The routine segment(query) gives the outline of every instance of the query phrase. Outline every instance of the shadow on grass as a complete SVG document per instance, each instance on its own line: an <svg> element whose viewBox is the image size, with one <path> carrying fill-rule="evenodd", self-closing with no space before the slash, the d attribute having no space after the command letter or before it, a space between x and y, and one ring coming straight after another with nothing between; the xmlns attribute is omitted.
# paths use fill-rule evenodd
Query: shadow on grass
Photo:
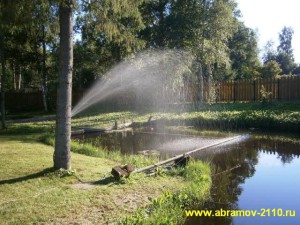
<svg viewBox="0 0 300 225"><path fill-rule="evenodd" d="M102 179L91 182L91 184L96 185L107 185L117 183L115 182L120 183L113 178L115 177L110 176L108 177L106 177Z"/></svg>
<svg viewBox="0 0 300 225"><path fill-rule="evenodd" d="M4 180L0 180L0 185L7 184L12 184L20 182L29 180L44 176L45 174L50 173L55 171L54 168L47 168L39 172L32 174L21 177L10 179Z"/></svg>

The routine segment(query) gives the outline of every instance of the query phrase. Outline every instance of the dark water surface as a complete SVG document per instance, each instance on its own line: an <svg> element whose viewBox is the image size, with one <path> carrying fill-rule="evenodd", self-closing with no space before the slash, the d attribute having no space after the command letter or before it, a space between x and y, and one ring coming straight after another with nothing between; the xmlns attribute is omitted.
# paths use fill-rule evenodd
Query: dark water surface
<svg viewBox="0 0 300 225"><path fill-rule="evenodd" d="M217 175L213 176L213 186L211 192L211 200L204 205L193 208L196 209L206 209L214 211L222 209L225 210L257 210L257 213L262 213L261 216L213 217L195 217L187 219L186 224L227 225L295 225L300 224L300 145L287 142L280 142L263 139L250 138L242 142L226 146L227 150L211 156L209 159L215 167ZM297 214L295 216L290 216L286 215L285 210L292 210L291 215Z"/></svg>
<svg viewBox="0 0 300 225"><path fill-rule="evenodd" d="M101 134L89 134L85 136L78 137L85 142L91 143L96 146L104 147L110 151L120 151L124 154L144 154L145 156L150 155L158 155L162 159L166 159L175 155L181 154L195 149L215 144L215 143L225 141L225 142L232 137L232 135L224 134L217 134L208 136L206 135L198 135L192 134L186 131L181 133L179 131L163 130L156 131L148 130L141 130L137 131L130 131L113 133ZM201 151L201 155L205 154L205 150ZM214 151L218 151L218 149L214 147ZM210 153L213 151L210 149Z"/></svg>
<svg viewBox="0 0 300 225"><path fill-rule="evenodd" d="M216 210L257 210L257 213L265 212L264 216L226 217L188 217L185 224L190 225L198 224L213 225L300 225L300 145L285 141L275 141L270 138L256 138L252 136L245 136L237 141L204 150L193 155L193 157L208 161L214 166L213 186L211 192L211 199L204 205L195 206L193 210L201 209ZM91 142L96 145L103 146L111 150L118 150L123 153L142 154L146 156L150 154L158 154L162 159L171 157L178 154L204 146L210 145L217 141L226 140L227 135L204 136L192 135L191 133L179 134L175 132L171 133L164 131L159 132L143 131L138 132L131 132L107 134L100 137L86 137L85 141ZM291 210L290 214L295 216L283 216L286 210Z"/></svg>

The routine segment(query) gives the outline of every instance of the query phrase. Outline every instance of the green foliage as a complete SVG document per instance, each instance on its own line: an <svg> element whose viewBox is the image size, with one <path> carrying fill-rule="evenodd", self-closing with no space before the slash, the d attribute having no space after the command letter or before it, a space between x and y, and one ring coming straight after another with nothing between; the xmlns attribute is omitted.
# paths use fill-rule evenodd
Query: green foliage
<svg viewBox="0 0 300 225"><path fill-rule="evenodd" d="M291 74L294 70L296 67L296 65L294 61L293 50L291 44L292 42L293 32L292 28L288 27L284 27L279 35L279 39L280 43L278 47L277 48L277 53L274 49L274 42L270 41L267 44L265 48L265 53L263 57L264 61L264 65L271 61L276 61L279 65L281 69L280 74ZM271 65L267 65L268 68Z"/></svg>
<svg viewBox="0 0 300 225"><path fill-rule="evenodd" d="M281 69L279 64L274 60L269 60L271 61L266 62L263 66L261 70L261 71L263 78L278 78L279 75L282 71L282 69Z"/></svg>
<svg viewBox="0 0 300 225"><path fill-rule="evenodd" d="M263 62L265 64L270 61L272 60L276 60L277 54L277 53L274 46L274 42L270 40L271 41L268 41L264 47Z"/></svg>
<svg viewBox="0 0 300 225"><path fill-rule="evenodd" d="M61 167L61 169L54 171L54 176L60 177L61 178L66 177L73 176L77 173L73 170L69 170L63 169Z"/></svg>
<svg viewBox="0 0 300 225"><path fill-rule="evenodd" d="M229 43L230 54L230 58L232 62L232 68L234 75L234 79L249 79L257 77L257 71L260 65L258 58L258 54L257 37L256 33L251 29L247 27L240 21L238 24L238 29L230 40Z"/></svg>
<svg viewBox="0 0 300 225"><path fill-rule="evenodd" d="M281 52L283 52L287 54L292 56L293 52L292 47L292 39L294 32L292 28L291 27L287 27L285 26L282 30L280 34L279 35L279 39L280 43L277 49L278 49L279 54Z"/></svg>
<svg viewBox="0 0 300 225"><path fill-rule="evenodd" d="M262 85L260 91L261 99L262 103L265 103L269 101L271 96L272 92L267 92L266 88Z"/></svg>
<svg viewBox="0 0 300 225"><path fill-rule="evenodd" d="M118 223L119 225L148 224L156 224L163 225L172 224L176 225L181 224L185 221L184 209L191 207L195 204L203 203L208 198L211 185L211 172L208 164L203 163L198 161L191 161L184 169L180 169L182 173L182 175L186 181L186 183L182 190L172 193L168 192L164 193L161 197L152 199L150 204L143 209L139 210L132 215L124 218Z"/></svg>
<svg viewBox="0 0 300 225"><path fill-rule="evenodd" d="M281 67L282 71L281 75L282 74L291 74L296 67L296 65L294 61L293 55L283 52L279 52L276 58L276 60Z"/></svg>
<svg viewBox="0 0 300 225"><path fill-rule="evenodd" d="M201 77L210 84L215 80L255 78L260 76L260 64L258 59L257 40L256 33L238 20L237 5L235 1L203 1L198 0L192 1L183 0L175 1L167 0L143 1L116 0L112 1L107 0L103 1L76 1L76 15L75 36L77 40L74 47L74 78L73 83L75 88L87 88L107 71L120 61L146 48L159 48L184 49L190 51L197 61L190 69L190 73L185 73L182 79L193 83L196 77ZM20 80L20 89L42 87L50 92L48 99L54 105L53 97L55 92L58 63L58 1L29 1L19 0L17 1L5 1L0 3L0 27L2 44L1 53L6 60L7 78L5 82L6 90L18 90L18 80ZM293 60L291 44L293 33L292 29L285 26L279 36L280 42L278 52L268 51L263 58L265 63L275 59L282 69L282 74L291 74L296 67ZM262 69L274 74L278 72L277 68L268 64ZM200 64L203 71L200 73Z"/></svg>
<svg viewBox="0 0 300 225"><path fill-rule="evenodd" d="M300 73L300 65L299 63L295 69L294 68L293 74L295 74L299 75Z"/></svg>

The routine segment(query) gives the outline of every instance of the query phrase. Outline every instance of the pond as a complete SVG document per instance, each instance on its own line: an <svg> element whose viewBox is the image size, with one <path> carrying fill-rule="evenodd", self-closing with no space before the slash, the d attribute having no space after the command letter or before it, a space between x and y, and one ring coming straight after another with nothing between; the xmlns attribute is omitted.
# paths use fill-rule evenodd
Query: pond
<svg viewBox="0 0 300 225"><path fill-rule="evenodd" d="M233 135L225 133L214 133L210 135L202 135L198 133L194 134L190 131L180 131L166 128L166 129L153 130L149 129L129 130L129 131L100 134L94 133L86 135L78 136L76 138L83 142L87 142L99 147L109 149L109 151L119 151L124 154L142 154L146 156L151 155L158 155L162 160L199 148L215 144L215 143L225 141L232 138ZM219 149L215 148L208 151L211 152ZM205 151L201 151L201 155L204 155Z"/></svg>
<svg viewBox="0 0 300 225"><path fill-rule="evenodd" d="M189 217L185 224L190 225L194 224L219 225L254 225L287 225L300 224L300 157L300 145L288 142L276 141L266 139L250 138L241 142L223 147L228 149L212 156L206 159L211 161L215 168L215 175L213 178L213 186L211 192L211 200L203 206L196 207L193 209L207 209L216 212L215 210L231 210L254 210L258 210L256 216L211 217ZM287 214L285 210L291 210ZM245 211L242 212L247 215Z"/></svg>
<svg viewBox="0 0 300 225"><path fill-rule="evenodd" d="M255 135L244 135L236 141L230 142L225 144L206 149L192 156L209 162L213 165L214 170L213 174L213 186L211 192L211 199L203 205L196 206L190 210L206 209L214 211L219 210L253 210L257 210L256 216L188 217L185 223L187 225L201 224L212 225L249 225L256 224L269 225L300 224L300 149L300 144L281 140L277 141L270 135L266 138L255 137ZM177 130L161 130L157 131L147 130L141 130L137 131L133 131L107 134L93 137L85 137L85 141L101 146L111 150L118 150L123 153L151 155L149 154L156 154L162 159L168 158L181 153L201 147L213 144L217 141L225 140L233 134L220 134L200 135L196 132L180 132ZM285 215L286 210L290 210L289 215ZM257 213L261 213L260 217ZM247 215L246 211L243 212Z"/></svg>

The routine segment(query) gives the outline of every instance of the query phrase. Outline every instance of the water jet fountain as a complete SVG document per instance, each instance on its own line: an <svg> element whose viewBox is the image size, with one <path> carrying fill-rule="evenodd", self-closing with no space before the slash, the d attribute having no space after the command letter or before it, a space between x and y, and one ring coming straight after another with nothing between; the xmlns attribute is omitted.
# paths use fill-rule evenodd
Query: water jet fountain
<svg viewBox="0 0 300 225"><path fill-rule="evenodd" d="M72 110L72 118L85 110L98 103L104 102L105 100L114 98L123 100L127 97L131 103L143 105L147 105L155 109L165 108L170 103L175 103L179 101L178 85L183 78L184 74L189 72L190 66L193 61L192 56L186 52L177 50L162 50L150 51L143 52L125 60L103 75L101 79L97 81Z"/></svg>
<svg viewBox="0 0 300 225"><path fill-rule="evenodd" d="M170 105L175 104L180 102L182 98L182 87L185 76L189 76L189 79L196 79L191 71L191 67L193 63L192 55L187 52L176 50L164 50L152 51L150 50L133 56L120 63L104 75L92 87L72 110L72 117L73 117L87 110L93 105L100 104L110 99L120 100L124 102L126 101L133 103L133 107L140 107L147 106L152 111L165 111L169 110ZM209 144L197 145L184 153L145 168L137 169L133 172L141 172L182 158L199 151L235 140L240 139L240 136L229 137L213 141ZM111 129L105 129L83 128L83 132L106 132L118 127L117 122ZM144 125L152 123L151 116L148 121L142 124ZM175 147L174 143L169 146ZM166 142L164 148L168 145ZM128 125L133 126L133 123ZM81 131L76 131L80 133Z"/></svg>

